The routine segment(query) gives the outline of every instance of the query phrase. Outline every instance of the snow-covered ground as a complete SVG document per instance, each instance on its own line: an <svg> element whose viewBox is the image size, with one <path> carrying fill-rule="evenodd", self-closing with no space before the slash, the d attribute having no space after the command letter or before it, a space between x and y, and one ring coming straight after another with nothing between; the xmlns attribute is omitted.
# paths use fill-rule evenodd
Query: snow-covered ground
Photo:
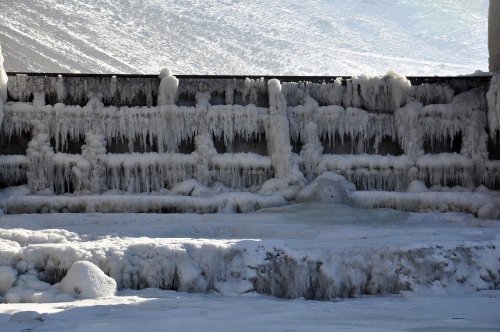
<svg viewBox="0 0 500 332"><path fill-rule="evenodd" d="M93 330L99 327L114 331L143 328L147 330L314 330L335 328L341 330L447 330L494 329L500 326L497 310L500 305L499 279L500 271L500 221L476 219L470 215L455 213L409 213L387 209L358 209L343 205L308 203L269 209L247 214L73 214L5 215L0 218L0 259L15 264L19 274L15 285L4 292L4 300L45 303L33 304L10 303L0 305L0 329L12 331L35 327L37 331L60 329ZM39 280L58 282L74 261L90 260L115 279L119 288L117 295L96 300L80 300L82 296L57 284L52 286ZM167 289L204 293L172 292ZM326 301L303 300L308 299L330 299ZM278 299L267 294L291 299ZM20 313L33 310L39 313Z"/></svg>
<svg viewBox="0 0 500 332"><path fill-rule="evenodd" d="M15 71L156 73L165 65L175 69L176 73L189 74L325 75L382 74L393 68L404 75L446 75L469 74L477 70L487 71L487 18L488 0L427 0L423 1L403 0L369 0L347 1L342 0L292 1L283 2L278 0L232 1L199 0L183 1L132 0L126 1L100 0L84 1L70 0L0 1L0 40L6 59L6 69Z"/></svg>

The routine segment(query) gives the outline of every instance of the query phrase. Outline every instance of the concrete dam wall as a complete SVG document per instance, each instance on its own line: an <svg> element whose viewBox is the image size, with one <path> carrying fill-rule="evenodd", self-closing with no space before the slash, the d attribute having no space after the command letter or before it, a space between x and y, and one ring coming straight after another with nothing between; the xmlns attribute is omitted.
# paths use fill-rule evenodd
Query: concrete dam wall
<svg viewBox="0 0 500 332"><path fill-rule="evenodd" d="M1 102L0 187L23 186L30 197L101 197L106 194L168 196L173 190L184 194L190 180L207 187L220 187L219 192L237 191L249 194L271 195L284 188L302 188L324 173L335 172L345 177L361 191L384 191L405 192L420 183L432 191L475 190L479 187L497 191L500 187L500 78L487 76L449 77L405 77L392 73L378 77L283 77L175 76L165 69L159 77L143 75L30 74L8 73L7 101ZM14 211L14 198L10 197L3 209ZM284 198L293 201L294 195L290 194ZM39 212L40 204L32 212Z"/></svg>

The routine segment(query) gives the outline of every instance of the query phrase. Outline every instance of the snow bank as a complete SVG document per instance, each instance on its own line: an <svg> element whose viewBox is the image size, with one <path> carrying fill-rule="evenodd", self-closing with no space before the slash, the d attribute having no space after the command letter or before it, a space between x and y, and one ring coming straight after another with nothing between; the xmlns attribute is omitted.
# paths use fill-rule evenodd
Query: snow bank
<svg viewBox="0 0 500 332"><path fill-rule="evenodd" d="M82 213L100 212L107 213L133 212L148 213L152 212L163 213L206 213L229 212L250 212L263 208L280 206L288 203L281 194L262 195L246 192L226 192L205 197L182 196L165 194L147 195L116 195L110 194L86 196L42 196L35 195L29 196L9 197L0 201L0 207L6 213L38 213L59 212Z"/></svg>
<svg viewBox="0 0 500 332"><path fill-rule="evenodd" d="M9 290L14 284L17 278L18 272L14 269L8 266L0 266L0 295L3 294Z"/></svg>
<svg viewBox="0 0 500 332"><path fill-rule="evenodd" d="M422 188L415 190L415 185L413 185L409 193L381 191L362 192L362 191L353 192L350 197L354 200L357 205L366 208L390 208L414 212L426 212L430 211L437 212L446 212L450 211L471 213L481 218L485 218L496 219L500 218L500 197L479 192L457 192L427 191Z"/></svg>
<svg viewBox="0 0 500 332"><path fill-rule="evenodd" d="M224 293L254 292L287 298L303 297L307 299L328 300L336 298L360 296L364 294L397 294L403 291L414 291L439 287L443 289L459 289L463 292L485 289L498 289L498 272L500 268L498 244L494 238L463 243L444 240L436 244L386 245L336 248L334 244L324 239L308 249L291 249L283 241L269 240L214 240L207 239L106 237L95 240L60 243L30 244L21 245L0 237L0 261L2 266L5 296L3 300L12 302L23 301L32 302L69 300L60 294L60 289L86 297L109 296L114 293L115 287L136 289L155 288L194 292L218 291ZM14 287L10 288L15 277ZM104 273L115 280L110 280Z"/></svg>
<svg viewBox="0 0 500 332"><path fill-rule="evenodd" d="M73 263L63 279L61 281L59 285L62 290L67 293L74 294L82 298L93 299L101 297L106 297L115 295L117 288L115 280L104 274L104 272L91 262L83 261L78 261Z"/></svg>

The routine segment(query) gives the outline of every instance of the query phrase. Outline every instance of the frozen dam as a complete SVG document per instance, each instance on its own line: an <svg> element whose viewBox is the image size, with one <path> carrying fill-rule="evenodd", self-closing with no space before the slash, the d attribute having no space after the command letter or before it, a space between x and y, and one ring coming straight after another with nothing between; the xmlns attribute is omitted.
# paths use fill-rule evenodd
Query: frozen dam
<svg viewBox="0 0 500 332"><path fill-rule="evenodd" d="M485 217L500 218L500 76L434 77L403 77L393 72L377 77L267 77L173 75L165 68L159 76L145 75L118 75L9 73L3 83L4 95L0 104L0 197L0 209L7 213L66 212L206 212L229 211L244 212L297 200L318 189L322 182L337 183L332 172L344 177L355 186L342 186L349 201L364 207L389 207L412 211L462 211Z"/></svg>

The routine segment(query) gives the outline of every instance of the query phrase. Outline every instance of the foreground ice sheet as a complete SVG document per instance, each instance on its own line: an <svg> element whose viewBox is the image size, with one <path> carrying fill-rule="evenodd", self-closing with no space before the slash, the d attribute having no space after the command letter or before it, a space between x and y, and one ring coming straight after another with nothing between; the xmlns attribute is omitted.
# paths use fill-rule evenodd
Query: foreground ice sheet
<svg viewBox="0 0 500 332"><path fill-rule="evenodd" d="M391 329L408 328L494 328L498 321L494 313L499 304L498 295L500 267L500 221L478 219L466 214L409 213L386 209L359 209L333 204L301 204L245 214L200 215L196 214L75 214L7 215L0 217L0 263L15 273L3 273L3 302L44 302L36 305L6 304L0 306L5 327L24 329L32 325L38 329L70 328L78 330L89 330L105 321L116 328L141 324L138 319L147 321L151 329L167 323L182 329L199 329L203 324L212 329L234 328L238 322L255 319L261 328L281 330L288 324L292 330L316 329L337 326L347 329L368 328L373 324ZM116 280L119 288L118 297L108 297L95 301L60 303L82 299L77 295L62 292L57 284L72 264L80 260L91 261ZM281 297L331 300L362 296L358 299L320 303L300 300L276 300L256 293ZM86 326L82 321L97 312L101 314ZM41 313L10 314L33 309ZM362 322L353 318L357 314L365 318ZM184 291L207 293L203 295L188 294ZM379 294L370 298L365 294Z"/></svg>
<svg viewBox="0 0 500 332"><path fill-rule="evenodd" d="M0 304L0 331L23 331L31 328L35 331L92 331L103 330L111 332L136 331L352 331L496 331L500 323L497 312L500 302L497 292L482 292L474 295L456 296L434 296L420 297L410 296L370 297L332 302L305 301L301 299L293 300L284 300L261 296L219 296L215 294L194 294L148 289L143 291L131 291L123 292L117 297L100 300L86 300L75 302L40 304Z"/></svg>

